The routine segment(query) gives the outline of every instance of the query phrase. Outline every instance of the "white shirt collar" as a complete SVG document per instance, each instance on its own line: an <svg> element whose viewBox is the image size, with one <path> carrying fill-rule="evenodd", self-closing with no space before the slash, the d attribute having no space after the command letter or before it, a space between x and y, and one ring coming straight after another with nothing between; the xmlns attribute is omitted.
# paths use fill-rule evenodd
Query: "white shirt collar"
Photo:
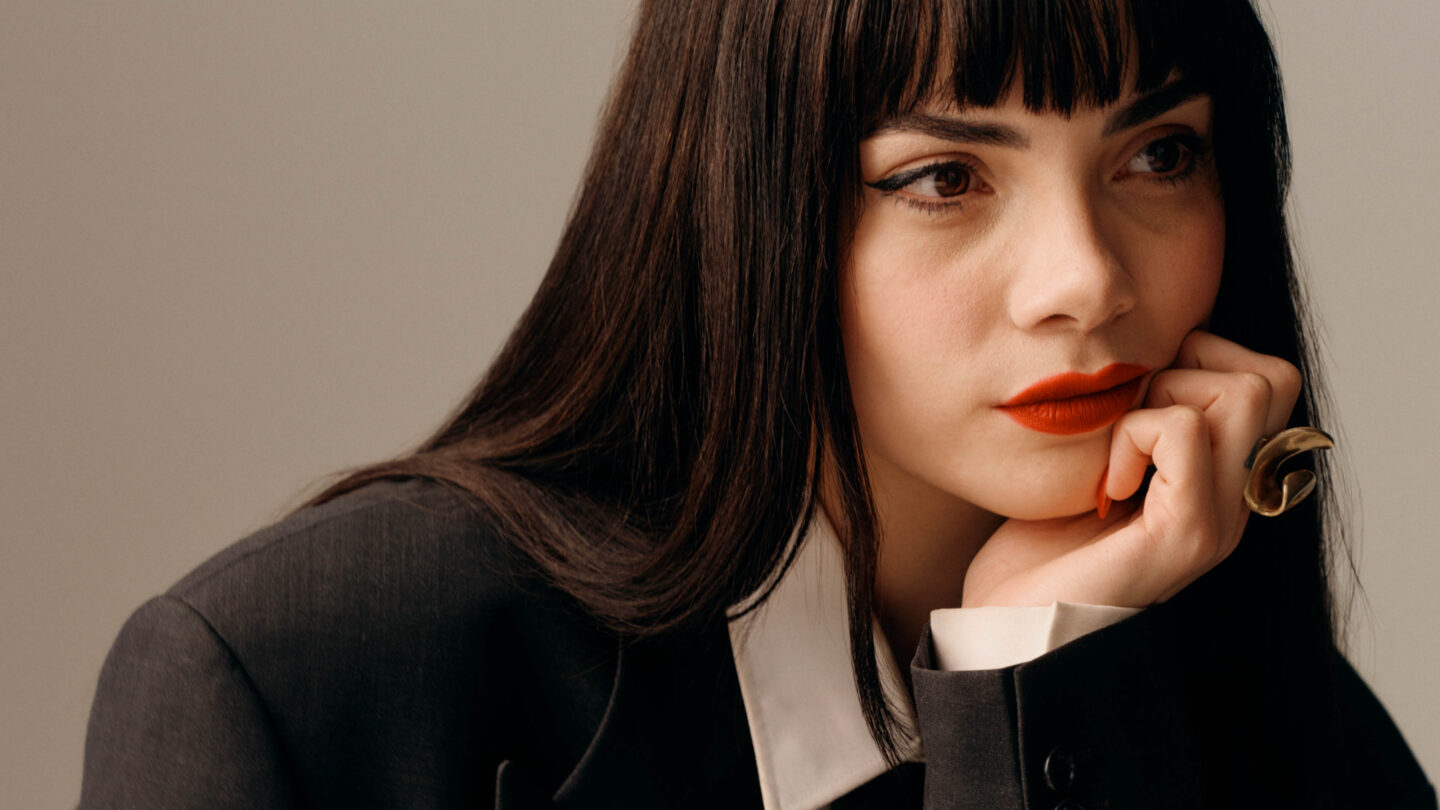
<svg viewBox="0 0 1440 810"><path fill-rule="evenodd" d="M887 766L866 725L854 679L850 654L843 560L838 539L823 511L818 510L790 568L761 607L730 625L731 644L755 753L765 810L817 810L888 770ZM891 651L877 625L875 632L880 680L912 742L902 753L905 759L921 760L913 707Z"/></svg>

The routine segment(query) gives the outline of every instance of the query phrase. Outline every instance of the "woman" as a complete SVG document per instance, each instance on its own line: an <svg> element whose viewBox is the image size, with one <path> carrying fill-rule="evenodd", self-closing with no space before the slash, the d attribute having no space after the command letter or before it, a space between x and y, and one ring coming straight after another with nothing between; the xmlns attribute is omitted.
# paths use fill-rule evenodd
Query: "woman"
<svg viewBox="0 0 1440 810"><path fill-rule="evenodd" d="M92 715L82 807L280 806L879 807L1434 806L1434 794L1386 714L1336 651L1321 506L1313 498L1277 517L1249 519L1243 496L1251 448L1287 426L1314 425L1321 397L1295 298L1282 208L1288 167L1280 88L1268 40L1247 2L752 2L645 4L567 231L535 300L471 399L416 453L349 474L292 517L226 550L132 616L105 665Z"/></svg>

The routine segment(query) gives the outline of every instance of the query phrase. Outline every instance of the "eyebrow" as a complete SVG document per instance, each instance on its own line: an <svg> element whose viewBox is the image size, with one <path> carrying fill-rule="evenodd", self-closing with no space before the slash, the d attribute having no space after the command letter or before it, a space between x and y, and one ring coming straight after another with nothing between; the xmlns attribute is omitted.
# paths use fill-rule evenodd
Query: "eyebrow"
<svg viewBox="0 0 1440 810"><path fill-rule="evenodd" d="M912 112L889 120L874 131L872 135L895 132L915 132L958 143L972 143L1026 149L1029 145L1029 139L1017 129L1006 125L988 122L974 122L961 119L918 112Z"/></svg>
<svg viewBox="0 0 1440 810"><path fill-rule="evenodd" d="M919 112L912 112L888 120L869 134L873 135L896 132L916 132L956 143L971 143L1025 149L1030 145L1028 137L1018 129L999 123L968 120ZM1205 95L1206 91L1197 83L1186 79L1174 80L1131 101L1110 116L1104 126L1103 135L1108 137L1157 117L1195 98Z"/></svg>
<svg viewBox="0 0 1440 810"><path fill-rule="evenodd" d="M1110 136L1160 116L1188 101L1207 94L1205 90L1195 81L1184 79L1179 79L1167 83L1158 88L1140 96L1112 114L1107 121L1102 135Z"/></svg>

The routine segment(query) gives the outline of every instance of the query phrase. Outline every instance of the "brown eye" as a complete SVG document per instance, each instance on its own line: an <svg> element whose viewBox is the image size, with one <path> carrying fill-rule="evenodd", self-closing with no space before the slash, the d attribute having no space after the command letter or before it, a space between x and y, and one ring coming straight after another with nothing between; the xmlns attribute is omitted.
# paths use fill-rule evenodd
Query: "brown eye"
<svg viewBox="0 0 1440 810"><path fill-rule="evenodd" d="M963 198L988 191L988 187L978 174L976 168L960 160L948 160L903 171L867 185L884 193L888 196L897 194L900 201L920 207L936 206L940 208L958 210Z"/></svg>
<svg viewBox="0 0 1440 810"><path fill-rule="evenodd" d="M1182 168L1190 154L1190 150L1176 138L1172 137L1155 141L1142 148L1127 164L1127 170L1132 173L1170 174Z"/></svg>
<svg viewBox="0 0 1440 810"><path fill-rule="evenodd" d="M971 175L966 168L957 164L949 164L937 168L930 179L935 196L944 197L951 197L963 194L970 189ZM926 185L924 177L919 185Z"/></svg>

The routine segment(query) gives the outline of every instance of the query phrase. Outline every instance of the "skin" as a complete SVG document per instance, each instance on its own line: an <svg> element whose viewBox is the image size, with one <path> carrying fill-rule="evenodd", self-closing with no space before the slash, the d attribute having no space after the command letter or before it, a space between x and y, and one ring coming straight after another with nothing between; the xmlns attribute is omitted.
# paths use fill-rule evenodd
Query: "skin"
<svg viewBox="0 0 1440 810"><path fill-rule="evenodd" d="M1069 117L1027 112L1014 93L997 107L961 110L940 105L883 126L862 143L860 161L866 188L841 286L841 314L850 380L883 534L877 582L880 618L893 647L911 649L933 608L1046 604L1056 601L1143 607L1167 599L1232 552L1245 526L1244 459L1259 436L1282 430L1301 387L1294 367L1203 331L1219 285L1224 249L1224 207L1208 144L1211 103L1205 95L1189 97L1154 117L1115 128L1115 115L1136 98L1130 93L1109 107L1080 109ZM1042 378L1068 371L1091 373L1116 361L1149 367L1136 407L1111 425L1073 436L1046 434L1021 426L995 407ZM1095 513L1102 474L1115 505L1103 521ZM954 123L1006 129L1010 139L982 138ZM1143 500L1135 496L1148 466L1157 470Z"/></svg>

